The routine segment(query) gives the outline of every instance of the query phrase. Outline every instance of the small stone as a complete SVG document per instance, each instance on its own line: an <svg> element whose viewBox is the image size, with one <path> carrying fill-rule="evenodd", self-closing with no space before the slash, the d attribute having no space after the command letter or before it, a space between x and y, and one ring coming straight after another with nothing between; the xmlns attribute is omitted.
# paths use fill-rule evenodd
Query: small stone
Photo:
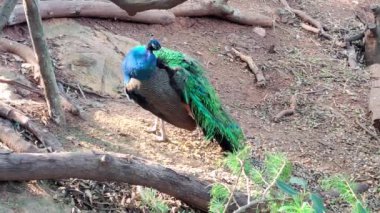
<svg viewBox="0 0 380 213"><path fill-rule="evenodd" d="M266 30L264 28L258 27L254 27L253 30L253 32L262 37L265 37L266 35Z"/></svg>

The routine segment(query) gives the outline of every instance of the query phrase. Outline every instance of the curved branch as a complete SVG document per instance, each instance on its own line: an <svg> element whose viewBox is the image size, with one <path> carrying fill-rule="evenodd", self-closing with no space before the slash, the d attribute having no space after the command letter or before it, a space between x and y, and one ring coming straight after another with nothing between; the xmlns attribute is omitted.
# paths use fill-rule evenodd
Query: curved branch
<svg viewBox="0 0 380 213"><path fill-rule="evenodd" d="M7 52L20 56L23 60L32 65L34 76L35 79L40 77L39 70L39 65L36 58L33 50L29 47L23 44L4 38L0 38L0 52Z"/></svg>
<svg viewBox="0 0 380 213"><path fill-rule="evenodd" d="M96 1L85 1L81 0L77 1L66 1L52 0L50 1L40 1L39 7L40 13L42 19L72 17L79 17L102 18L110 18L119 20L143 23L152 24L169 24L174 22L175 17L172 12L167 11L155 10L147 11L139 13L134 16L130 16L122 9L112 3ZM17 5L10 17L7 25L13 25L23 23L26 21L23 5Z"/></svg>
<svg viewBox="0 0 380 213"><path fill-rule="evenodd" d="M45 150L39 149L34 146L29 142L26 141L22 138L20 134L19 134L13 129L12 124L8 121L4 119L0 118L0 140L8 147L16 152L38 153L43 152Z"/></svg>
<svg viewBox="0 0 380 213"><path fill-rule="evenodd" d="M21 112L13 108L8 106L1 103L0 104L0 117L6 118L6 119L15 121L27 129L36 136L36 137L40 142L44 144L46 148L50 148L54 151L63 151L63 149L62 145L55 136L38 123L34 123L30 118L26 116Z"/></svg>

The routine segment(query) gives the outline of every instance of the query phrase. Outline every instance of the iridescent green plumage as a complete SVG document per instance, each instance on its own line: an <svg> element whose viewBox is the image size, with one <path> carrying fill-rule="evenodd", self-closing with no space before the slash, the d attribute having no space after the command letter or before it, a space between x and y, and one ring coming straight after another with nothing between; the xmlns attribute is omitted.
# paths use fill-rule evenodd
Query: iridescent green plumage
<svg viewBox="0 0 380 213"><path fill-rule="evenodd" d="M183 53L166 48L162 48L154 53L162 64L164 64L172 70L177 70L173 78L177 88L184 102L189 105L197 123L202 129L207 139L216 139L225 150L236 151L243 147L244 137L242 130L239 126L223 108L219 98L216 93L215 89L204 75L204 69L196 60L191 58Z"/></svg>

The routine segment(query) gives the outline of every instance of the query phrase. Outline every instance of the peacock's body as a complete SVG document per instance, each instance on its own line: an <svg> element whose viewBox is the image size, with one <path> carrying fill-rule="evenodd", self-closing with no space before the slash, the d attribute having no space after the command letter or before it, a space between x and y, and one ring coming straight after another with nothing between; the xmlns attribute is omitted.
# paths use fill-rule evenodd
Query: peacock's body
<svg viewBox="0 0 380 213"><path fill-rule="evenodd" d="M124 79L127 95L145 109L151 112L161 119L177 127L189 130L195 130L197 125L200 126L207 139L215 139L224 150L232 151L240 149L244 141L244 136L240 127L223 108L221 103L212 85L204 75L204 69L197 61L180 52L166 48L162 48L157 40L151 40L147 46L138 46L132 49L126 56L123 62L123 67ZM162 121L161 137L165 137L164 127ZM157 121L153 130L157 128Z"/></svg>

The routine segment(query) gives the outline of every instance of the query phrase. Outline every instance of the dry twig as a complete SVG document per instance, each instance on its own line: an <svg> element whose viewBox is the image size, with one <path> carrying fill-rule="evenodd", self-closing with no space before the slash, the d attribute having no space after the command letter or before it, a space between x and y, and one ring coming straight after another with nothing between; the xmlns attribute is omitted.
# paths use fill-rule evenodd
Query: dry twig
<svg viewBox="0 0 380 213"><path fill-rule="evenodd" d="M279 122L282 117L289 116L293 115L295 112L296 107L297 103L297 95L293 95L290 100L290 105L289 109L286 109L280 112L273 118L274 122Z"/></svg>
<svg viewBox="0 0 380 213"><path fill-rule="evenodd" d="M261 70L257 67L252 58L253 57L248 56L243 54L237 50L233 48L232 49L232 50L236 56L237 56L243 61L247 63L250 69L256 77L258 86L265 86L266 84L266 80Z"/></svg>
<svg viewBox="0 0 380 213"><path fill-rule="evenodd" d="M355 119L355 123L360 127L368 134L379 142L380 142L380 139L377 135L377 134L371 131L357 119Z"/></svg>
<svg viewBox="0 0 380 213"><path fill-rule="evenodd" d="M14 80L4 79L0 78L0 83L4 83L18 87L29 91L37 94L42 97L44 97L44 95L42 91L38 89L33 88L23 84Z"/></svg>
<svg viewBox="0 0 380 213"><path fill-rule="evenodd" d="M280 0L280 2L284 5L285 9L286 9L291 12L298 16L300 19L309 24L312 25L312 26L308 26L308 25L302 23L301 26L303 28L307 30L312 32L317 33L327 39L331 40L332 38L332 36L326 33L321 23L315 19L313 18L303 11L292 8L288 3L287 0ZM316 29L312 28L313 25Z"/></svg>

